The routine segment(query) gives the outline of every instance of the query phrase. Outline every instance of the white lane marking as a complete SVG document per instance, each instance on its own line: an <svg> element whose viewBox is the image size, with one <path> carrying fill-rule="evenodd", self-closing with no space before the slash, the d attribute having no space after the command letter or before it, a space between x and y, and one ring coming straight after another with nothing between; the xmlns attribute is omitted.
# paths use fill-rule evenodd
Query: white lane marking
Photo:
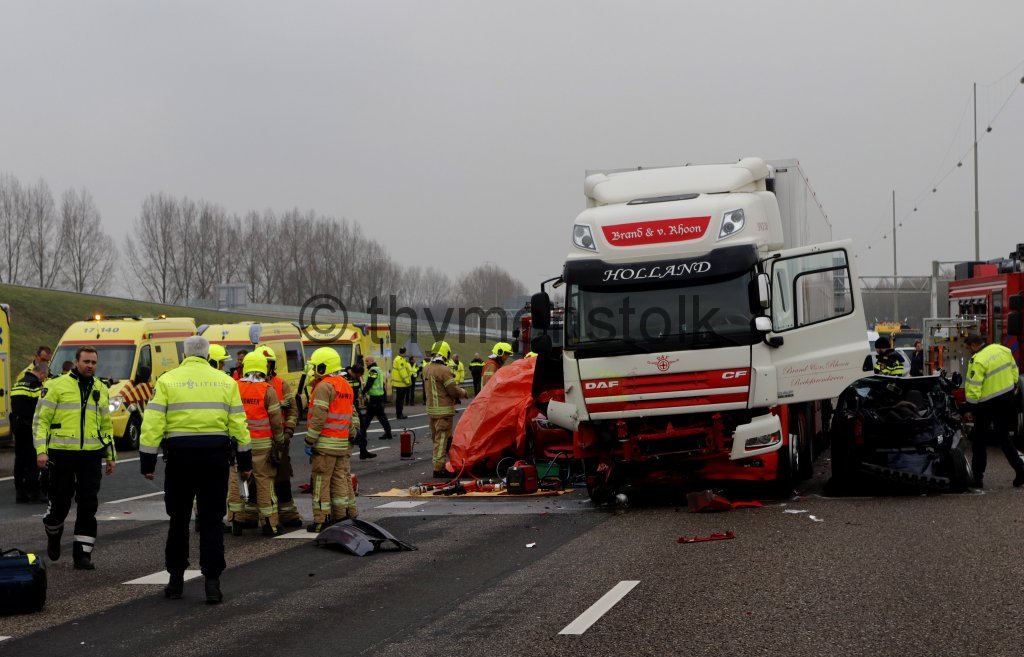
<svg viewBox="0 0 1024 657"><path fill-rule="evenodd" d="M13 638L14 637L6 636L0 636L0 642Z"/></svg>
<svg viewBox="0 0 1024 657"><path fill-rule="evenodd" d="M412 429L412 430L428 428L430 425L421 425L423 426L409 427L402 427L398 430ZM383 429L369 429L366 433L383 433ZM392 433L396 433L395 428L394 427Z"/></svg>
<svg viewBox="0 0 1024 657"><path fill-rule="evenodd" d="M581 635L633 589L640 581L621 581L573 621L559 632L560 635Z"/></svg>
<svg viewBox="0 0 1024 657"><path fill-rule="evenodd" d="M8 477L0 478L0 482L10 481L14 479L13 475ZM0 640L4 640L2 639L5 638L11 638L9 637L0 638Z"/></svg>
<svg viewBox="0 0 1024 657"><path fill-rule="evenodd" d="M140 460L140 457L134 457L136 458L124 459L118 459L117 463L124 463L138 461Z"/></svg>
<svg viewBox="0 0 1024 657"><path fill-rule="evenodd" d="M379 447L372 449L368 449L367 451L371 452L375 452L390 449L392 448L389 446L381 446L383 447Z"/></svg>
<svg viewBox="0 0 1024 657"><path fill-rule="evenodd" d="M150 493L122 499L105 502L103 504L115 504L132 501L164 494L164 491L158 491L156 492Z"/></svg>
<svg viewBox="0 0 1024 657"><path fill-rule="evenodd" d="M125 585L165 585L169 583L170 576L169 572L165 570L149 575L122 583ZM187 581L201 577L202 575L200 570L186 570L184 573L184 580Z"/></svg>
<svg viewBox="0 0 1024 657"><path fill-rule="evenodd" d="M394 501L372 508L379 509L410 509L429 503L426 501Z"/></svg>
<svg viewBox="0 0 1024 657"><path fill-rule="evenodd" d="M275 537L275 540L280 539L295 539L308 540L315 539L318 535L317 533L309 532L304 529L285 533Z"/></svg>

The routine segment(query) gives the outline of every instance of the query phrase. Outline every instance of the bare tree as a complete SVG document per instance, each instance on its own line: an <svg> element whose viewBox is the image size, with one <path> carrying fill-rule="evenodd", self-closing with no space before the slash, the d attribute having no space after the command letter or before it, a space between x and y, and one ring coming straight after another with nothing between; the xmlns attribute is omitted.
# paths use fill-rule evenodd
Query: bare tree
<svg viewBox="0 0 1024 657"><path fill-rule="evenodd" d="M151 195L145 199L135 226L127 238L130 265L137 281L150 299L164 303L176 302L174 284L174 271L178 240L177 229L178 206L176 200L165 194L160 193Z"/></svg>
<svg viewBox="0 0 1024 657"><path fill-rule="evenodd" d="M514 296L524 295L526 291L525 285L511 276L508 272L492 263L488 263L478 266L459 278L458 287L459 302L467 306L479 306L484 308L501 307L505 301Z"/></svg>
<svg viewBox="0 0 1024 657"><path fill-rule="evenodd" d="M77 190L72 189L63 192L61 208L61 229L64 245L62 254L63 265L61 271L64 284L75 292L93 294L104 290L115 271L118 260L118 247L103 230L100 214L90 193L86 189Z"/></svg>
<svg viewBox="0 0 1024 657"><path fill-rule="evenodd" d="M24 189L28 231L27 257L32 270L32 283L42 288L51 288L55 285L60 269L61 260L60 255L63 251L63 232L60 227L52 193L46 182L41 178L35 185Z"/></svg>
<svg viewBox="0 0 1024 657"><path fill-rule="evenodd" d="M22 259L26 252L29 232L27 224L27 214L25 210L25 192L17 178L10 174L0 174L0 255L4 258L0 266L0 282L18 284L25 278L22 266Z"/></svg>

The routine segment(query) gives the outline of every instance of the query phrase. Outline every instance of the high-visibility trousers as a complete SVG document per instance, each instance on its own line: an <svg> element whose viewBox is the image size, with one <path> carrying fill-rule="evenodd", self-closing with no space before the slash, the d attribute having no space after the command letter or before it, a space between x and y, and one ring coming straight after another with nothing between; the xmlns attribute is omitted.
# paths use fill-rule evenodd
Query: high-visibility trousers
<svg viewBox="0 0 1024 657"><path fill-rule="evenodd" d="M432 462L434 471L442 470L446 461L446 457L451 442L452 432L453 416L444 416L440 417L429 417L429 423L433 444Z"/></svg>
<svg viewBox="0 0 1024 657"><path fill-rule="evenodd" d="M318 523L326 522L328 515L334 522L349 518L356 518L358 514L355 496L352 485L349 455L332 455L317 453L312 457L312 483L311 487L313 514L313 522Z"/></svg>

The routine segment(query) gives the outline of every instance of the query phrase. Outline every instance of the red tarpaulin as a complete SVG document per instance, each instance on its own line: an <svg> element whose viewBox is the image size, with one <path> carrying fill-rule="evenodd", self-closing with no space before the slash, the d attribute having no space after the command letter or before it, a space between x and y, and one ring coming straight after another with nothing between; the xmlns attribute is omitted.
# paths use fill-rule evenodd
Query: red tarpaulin
<svg viewBox="0 0 1024 657"><path fill-rule="evenodd" d="M467 473L480 463L493 468L508 450L521 456L525 448L527 410L533 405L532 388L536 358L528 358L511 362L498 370L480 393L476 396L458 421L448 456L450 461L449 469L462 470Z"/></svg>

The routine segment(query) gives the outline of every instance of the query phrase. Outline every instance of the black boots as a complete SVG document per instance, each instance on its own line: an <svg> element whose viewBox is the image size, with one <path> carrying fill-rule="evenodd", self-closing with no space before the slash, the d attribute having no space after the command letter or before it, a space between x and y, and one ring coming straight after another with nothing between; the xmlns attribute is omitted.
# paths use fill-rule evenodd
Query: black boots
<svg viewBox="0 0 1024 657"><path fill-rule="evenodd" d="M63 528L52 529L46 526L47 542L47 556L51 561L55 561L59 560L61 553L61 537L63 532Z"/></svg>
<svg viewBox="0 0 1024 657"><path fill-rule="evenodd" d="M170 576L169 582L164 589L165 597L169 599L181 599L183 592L183 586L184 582L182 573L172 573Z"/></svg>
<svg viewBox="0 0 1024 657"><path fill-rule="evenodd" d="M377 458L377 454L370 452L366 448L362 448L360 451L359 457L361 460Z"/></svg>
<svg viewBox="0 0 1024 657"><path fill-rule="evenodd" d="M94 570L96 566L92 563L90 554L84 553L79 555L75 555L73 558L74 569L79 570Z"/></svg>
<svg viewBox="0 0 1024 657"><path fill-rule="evenodd" d="M223 598L220 588L219 578L206 578L205 583L206 604L217 604L221 602Z"/></svg>

